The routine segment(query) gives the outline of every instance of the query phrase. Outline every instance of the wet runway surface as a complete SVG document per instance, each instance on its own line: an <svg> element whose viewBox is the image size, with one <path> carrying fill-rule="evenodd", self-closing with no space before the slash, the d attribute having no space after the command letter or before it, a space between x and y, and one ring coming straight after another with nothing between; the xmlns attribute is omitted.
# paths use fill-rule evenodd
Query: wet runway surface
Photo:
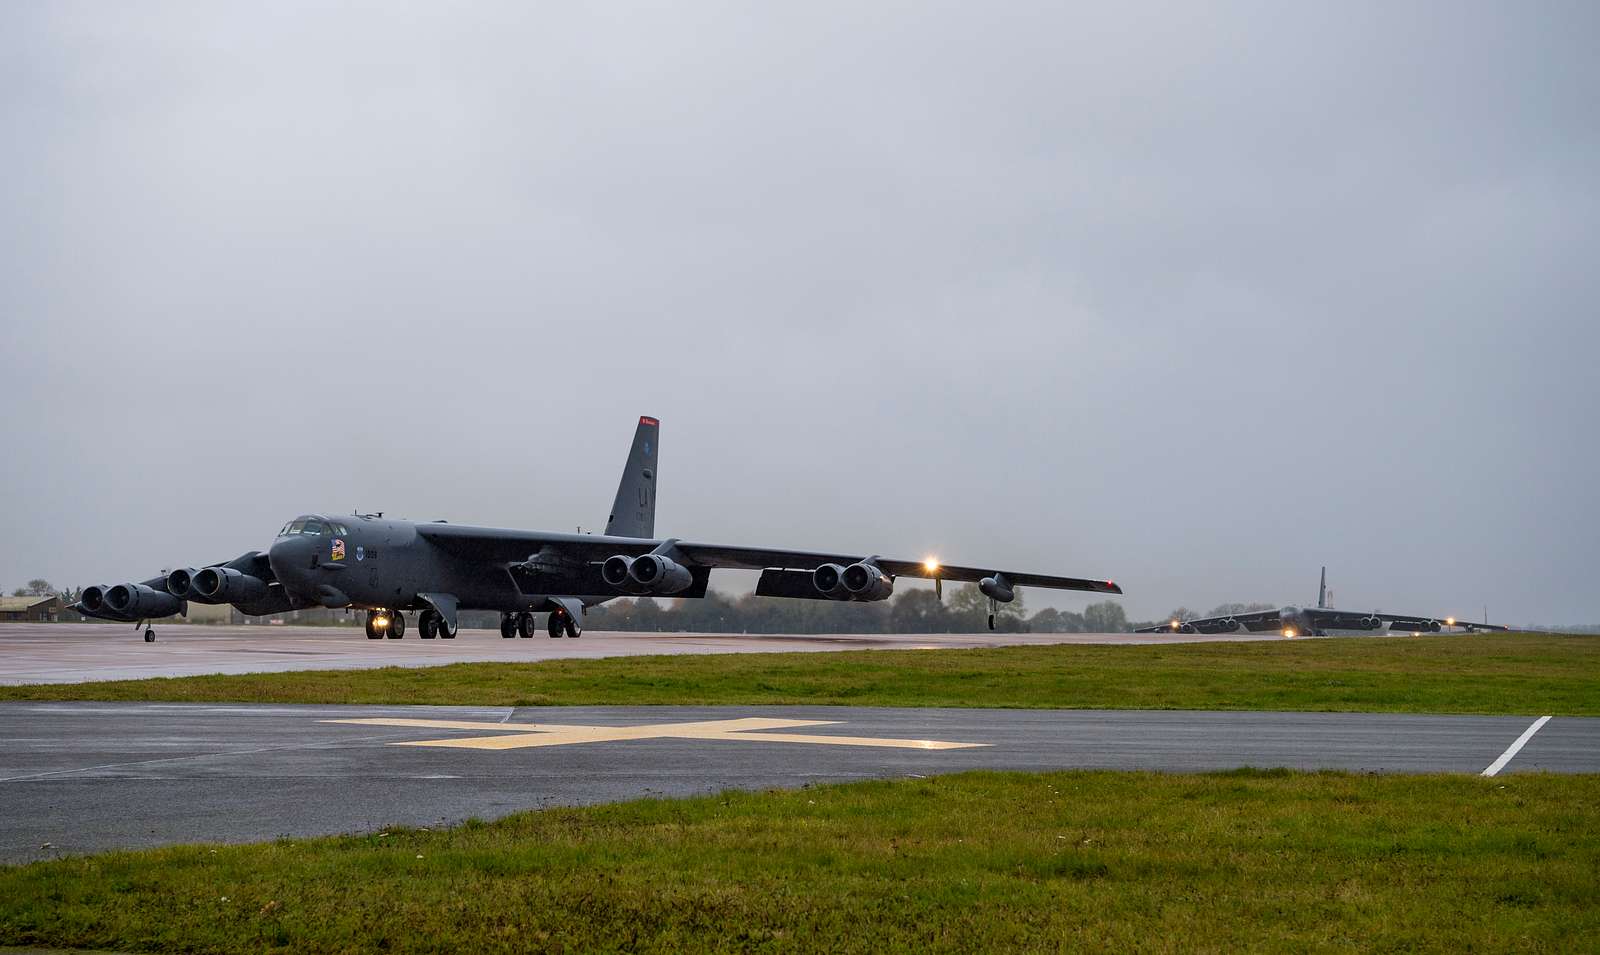
<svg viewBox="0 0 1600 955"><path fill-rule="evenodd" d="M1530 728L1531 718L1323 713L906 709L822 707L494 707L292 706L122 703L0 703L0 861L15 862L116 848L371 831L390 825L437 826L547 806L932 774L983 768L1029 770L1095 768L1197 771L1249 766L1396 772L1484 772ZM1541 726L1500 771L1600 772L1600 719L1558 717Z"/></svg>
<svg viewBox="0 0 1600 955"><path fill-rule="evenodd" d="M1152 634L975 634L752 635L588 631L579 639L503 639L497 631L464 630L455 640L420 640L412 629L400 640L368 640L359 627L222 626L157 624L158 640L147 645L130 625L96 624L0 624L0 684L65 683L171 676L320 669L354 669L387 666L427 666L458 662L510 662L633 655L819 651L866 649L961 648L1010 645L1083 644L1153 644L1283 639L1275 634L1235 634L1215 636Z"/></svg>

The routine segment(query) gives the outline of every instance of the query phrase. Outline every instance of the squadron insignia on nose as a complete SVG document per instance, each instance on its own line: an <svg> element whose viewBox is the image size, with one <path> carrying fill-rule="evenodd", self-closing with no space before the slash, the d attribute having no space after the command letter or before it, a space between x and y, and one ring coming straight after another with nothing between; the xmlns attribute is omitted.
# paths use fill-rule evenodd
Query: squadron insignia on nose
<svg viewBox="0 0 1600 955"><path fill-rule="evenodd" d="M332 540L331 549L331 561L341 561L345 559L345 541L339 537Z"/></svg>

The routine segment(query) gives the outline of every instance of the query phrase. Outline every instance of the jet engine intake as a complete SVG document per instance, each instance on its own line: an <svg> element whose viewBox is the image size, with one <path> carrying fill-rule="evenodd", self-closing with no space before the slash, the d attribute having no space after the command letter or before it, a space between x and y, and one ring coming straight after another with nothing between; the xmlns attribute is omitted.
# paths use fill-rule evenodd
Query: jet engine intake
<svg viewBox="0 0 1600 955"><path fill-rule="evenodd" d="M1219 632L1236 632L1239 628L1239 623L1234 617L1227 617L1217 623L1217 628Z"/></svg>
<svg viewBox="0 0 1600 955"><path fill-rule="evenodd" d="M1374 615L1363 617L1360 622L1363 629L1373 630L1380 629L1384 622L1380 617Z"/></svg>
<svg viewBox="0 0 1600 955"><path fill-rule="evenodd" d="M269 588L265 581L232 568L220 567L208 567L195 574L190 589L191 594L198 595L194 598L209 603L222 603L245 604L259 602L267 596Z"/></svg>
<svg viewBox="0 0 1600 955"><path fill-rule="evenodd" d="M812 583L820 593L832 599L850 599L849 592L844 588L842 578L846 569L836 564L823 564L816 568L812 575Z"/></svg>
<svg viewBox="0 0 1600 955"><path fill-rule="evenodd" d="M92 613L99 613L105 609L105 593L108 587L100 585L94 585L84 589L80 596L80 602L84 609Z"/></svg>
<svg viewBox="0 0 1600 955"><path fill-rule="evenodd" d="M179 568L169 573L166 579L166 586L169 593L178 598L206 604L220 604L227 601L204 597L199 593L195 583L195 578L200 572L192 568Z"/></svg>
<svg viewBox="0 0 1600 955"><path fill-rule="evenodd" d="M602 563L601 574L606 583L619 589L629 589L630 574L633 558L621 555L616 555L609 558Z"/></svg>
<svg viewBox="0 0 1600 955"><path fill-rule="evenodd" d="M688 568L660 554L647 554L633 560L628 571L628 577L638 586L653 594L670 595L685 590L693 584L693 576Z"/></svg>
<svg viewBox="0 0 1600 955"><path fill-rule="evenodd" d="M850 565L845 568L841 576L841 581L851 600L860 601L875 601L887 599L893 592L893 581L877 567L863 562Z"/></svg>
<svg viewBox="0 0 1600 955"><path fill-rule="evenodd" d="M993 600L1003 603L1008 603L1014 601L1015 593L1013 586L1000 573L979 580L979 589L986 596Z"/></svg>
<svg viewBox="0 0 1600 955"><path fill-rule="evenodd" d="M104 608L131 619L145 619L169 616L178 613L180 609L180 599L163 591L159 591L145 585L128 583L114 586L105 591L103 596Z"/></svg>

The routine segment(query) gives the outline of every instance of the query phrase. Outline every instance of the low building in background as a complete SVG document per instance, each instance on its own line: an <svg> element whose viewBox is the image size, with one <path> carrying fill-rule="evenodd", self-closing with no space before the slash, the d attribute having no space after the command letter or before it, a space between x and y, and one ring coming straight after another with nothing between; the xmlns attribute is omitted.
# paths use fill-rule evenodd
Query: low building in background
<svg viewBox="0 0 1600 955"><path fill-rule="evenodd" d="M212 605L190 601L184 616L178 619L194 624L225 625L232 623L233 608L228 604Z"/></svg>
<svg viewBox="0 0 1600 955"><path fill-rule="evenodd" d="M60 597L54 595L37 596L0 597L0 622L56 622L61 609Z"/></svg>

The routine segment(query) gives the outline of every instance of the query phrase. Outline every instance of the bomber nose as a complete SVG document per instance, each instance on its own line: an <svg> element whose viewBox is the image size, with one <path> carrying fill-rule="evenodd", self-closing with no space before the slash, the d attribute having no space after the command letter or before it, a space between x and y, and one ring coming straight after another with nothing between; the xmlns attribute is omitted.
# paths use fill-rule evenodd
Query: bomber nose
<svg viewBox="0 0 1600 955"><path fill-rule="evenodd" d="M275 576L282 582L299 581L306 577L310 569L310 556L315 542L306 537L287 537L274 542L268 550L268 560Z"/></svg>

